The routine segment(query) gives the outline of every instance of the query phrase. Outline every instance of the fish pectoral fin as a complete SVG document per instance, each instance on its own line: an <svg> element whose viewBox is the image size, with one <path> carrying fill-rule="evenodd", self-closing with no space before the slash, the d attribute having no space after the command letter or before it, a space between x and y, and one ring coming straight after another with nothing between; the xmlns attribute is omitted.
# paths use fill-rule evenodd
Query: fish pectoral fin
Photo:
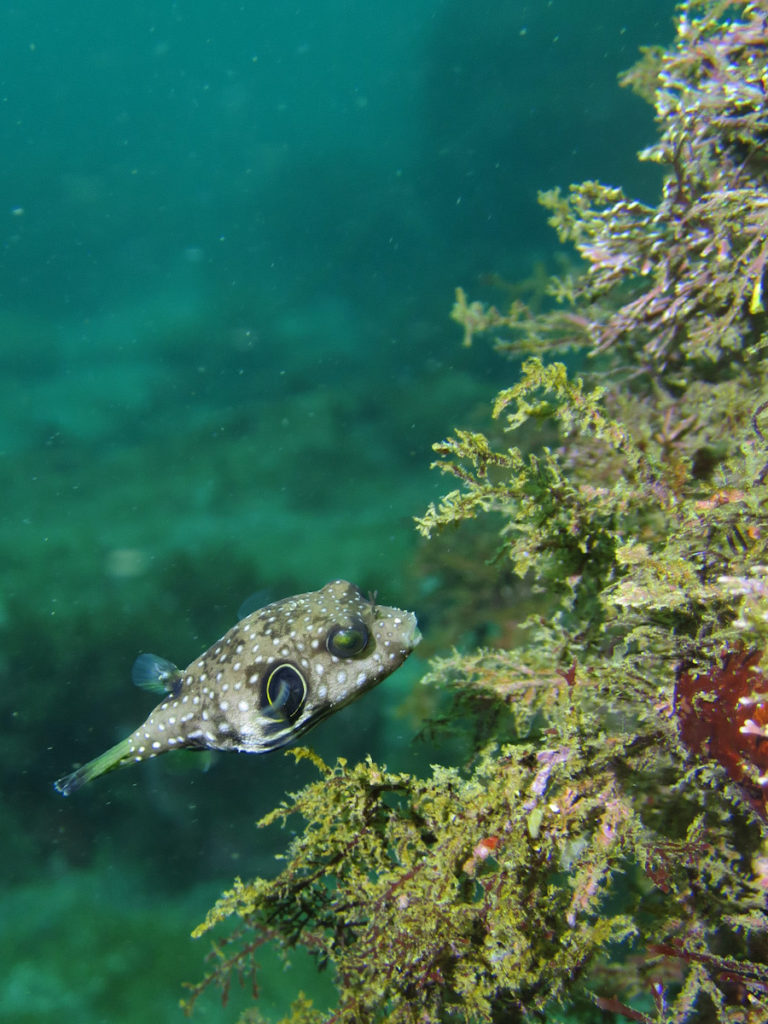
<svg viewBox="0 0 768 1024"><path fill-rule="evenodd" d="M135 659L131 672L132 682L138 687L151 693L163 695L177 693L182 675L177 666L166 659L154 654L142 653Z"/></svg>

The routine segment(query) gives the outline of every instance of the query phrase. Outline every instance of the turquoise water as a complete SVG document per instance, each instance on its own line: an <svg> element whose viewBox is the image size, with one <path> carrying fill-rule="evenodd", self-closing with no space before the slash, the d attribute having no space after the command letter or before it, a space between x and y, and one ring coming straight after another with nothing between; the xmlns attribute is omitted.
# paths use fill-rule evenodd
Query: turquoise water
<svg viewBox="0 0 768 1024"><path fill-rule="evenodd" d="M129 684L135 654L148 649L185 664L234 623L241 600L256 591L267 601L345 577L419 614L430 639L429 585L418 577L413 519L442 486L429 470L430 446L457 425L483 423L489 398L515 374L480 342L467 352L448 316L456 284L484 298L493 275L515 281L553 264L554 240L536 200L536 190L596 176L641 197L654 195L655 177L634 155L654 138L650 112L614 81L643 44L668 41L673 4L659 0L553 0L535 3L435 0L277 2L73 3L27 0L0 8L0 409L0 453L3 459L0 804L3 819L0 1020L16 1024L68 1020L89 1024L177 1020L181 981L199 978L206 945L187 936L234 874L272 873L287 836L257 832L252 823L312 773L282 756L169 757L101 780L65 801L55 795L50 781L119 739L145 717L153 701ZM397 711L424 666L415 655L396 677L311 735L323 757L372 755L404 768L434 755L411 744L419 725ZM290 977L267 971L263 1012L280 1016L300 985L325 999L328 983L300 964ZM213 997L200 1005L198 1020L234 1021L237 1000L223 1011Z"/></svg>

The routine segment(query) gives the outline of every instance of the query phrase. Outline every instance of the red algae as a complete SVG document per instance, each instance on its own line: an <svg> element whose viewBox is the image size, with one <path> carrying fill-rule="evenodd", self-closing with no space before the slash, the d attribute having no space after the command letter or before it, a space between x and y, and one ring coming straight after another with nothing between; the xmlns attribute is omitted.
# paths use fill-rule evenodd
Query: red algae
<svg viewBox="0 0 768 1024"><path fill-rule="evenodd" d="M695 674L685 668L679 672L675 688L675 705L681 740L692 753L718 761L737 785L744 799L763 820L768 821L768 677L758 668L762 651L727 651L707 672Z"/></svg>

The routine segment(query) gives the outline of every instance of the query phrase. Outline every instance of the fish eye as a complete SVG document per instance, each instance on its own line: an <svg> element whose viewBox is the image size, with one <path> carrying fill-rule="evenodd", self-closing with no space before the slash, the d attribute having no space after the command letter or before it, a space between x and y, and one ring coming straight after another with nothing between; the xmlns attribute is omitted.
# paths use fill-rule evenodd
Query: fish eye
<svg viewBox="0 0 768 1024"><path fill-rule="evenodd" d="M330 630L326 642L327 651L336 657L345 658L353 657L360 654L367 648L370 638L369 630L361 620L354 620L349 626L335 626Z"/></svg>
<svg viewBox="0 0 768 1024"><path fill-rule="evenodd" d="M280 718L293 719L299 714L306 700L307 690L306 680L294 665L285 663L278 665L269 672L264 681L263 688L262 705L268 708L270 712Z"/></svg>

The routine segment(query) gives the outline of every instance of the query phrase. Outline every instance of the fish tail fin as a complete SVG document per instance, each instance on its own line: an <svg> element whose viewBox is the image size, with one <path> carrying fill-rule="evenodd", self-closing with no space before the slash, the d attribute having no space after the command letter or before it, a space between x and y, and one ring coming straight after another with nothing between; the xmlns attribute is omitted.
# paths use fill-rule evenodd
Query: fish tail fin
<svg viewBox="0 0 768 1024"><path fill-rule="evenodd" d="M63 796L68 796L85 784L117 767L130 752L131 748L130 738L127 738L84 765L54 782L54 789Z"/></svg>

